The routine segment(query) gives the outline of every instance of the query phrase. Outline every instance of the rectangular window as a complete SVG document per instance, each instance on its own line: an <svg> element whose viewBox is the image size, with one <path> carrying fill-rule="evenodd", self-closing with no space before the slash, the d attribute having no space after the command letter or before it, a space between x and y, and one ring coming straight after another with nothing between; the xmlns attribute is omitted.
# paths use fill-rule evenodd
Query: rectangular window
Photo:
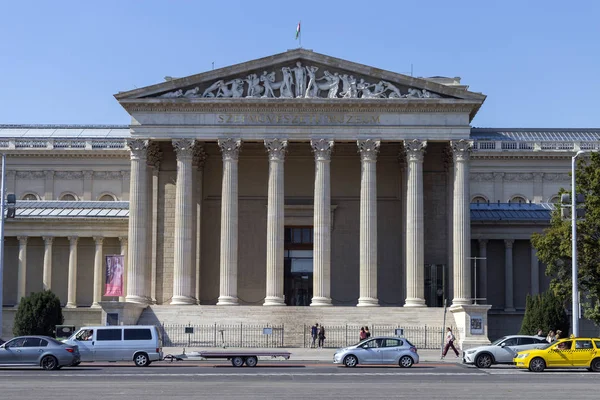
<svg viewBox="0 0 600 400"><path fill-rule="evenodd" d="M122 340L122 329L98 329L97 332L96 337L97 335L97 341L118 341Z"/></svg>
<svg viewBox="0 0 600 400"><path fill-rule="evenodd" d="M149 340L153 339L151 334L150 329L144 328L137 328L127 329L128 328L124 329L124 340Z"/></svg>

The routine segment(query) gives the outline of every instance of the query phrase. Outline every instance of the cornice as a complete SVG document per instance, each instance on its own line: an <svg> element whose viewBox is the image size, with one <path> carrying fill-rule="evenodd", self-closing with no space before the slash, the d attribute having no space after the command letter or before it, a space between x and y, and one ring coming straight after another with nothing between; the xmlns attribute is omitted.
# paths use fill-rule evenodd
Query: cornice
<svg viewBox="0 0 600 400"><path fill-rule="evenodd" d="M471 159L483 160L514 159L542 160L546 160L550 159L554 160L558 159L565 160L572 158L572 153L568 154L560 153L562 154L556 154L540 152L531 153L521 152L516 152L504 151L497 154L486 153L484 154L479 154L476 152L471 153Z"/></svg>
<svg viewBox="0 0 600 400"><path fill-rule="evenodd" d="M46 157L54 158L59 157L84 158L118 158L129 159L129 152L126 150L117 149L109 150L99 150L65 151L49 149L45 150L38 150L34 149L28 150L22 149L14 150L8 150L3 150L9 157L33 157L37 158Z"/></svg>

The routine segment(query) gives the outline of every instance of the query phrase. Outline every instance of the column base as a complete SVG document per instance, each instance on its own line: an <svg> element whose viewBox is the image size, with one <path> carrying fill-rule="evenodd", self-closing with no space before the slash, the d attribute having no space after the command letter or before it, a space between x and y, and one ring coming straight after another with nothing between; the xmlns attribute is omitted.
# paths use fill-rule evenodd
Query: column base
<svg viewBox="0 0 600 400"><path fill-rule="evenodd" d="M406 298L404 307L427 307L425 300L420 298Z"/></svg>
<svg viewBox="0 0 600 400"><path fill-rule="evenodd" d="M239 305L239 301L237 297L231 296L220 296L218 299L217 305L221 306L238 305Z"/></svg>
<svg viewBox="0 0 600 400"><path fill-rule="evenodd" d="M366 297L362 297L358 299L358 302L357 307L375 307L379 306L379 302L377 298Z"/></svg>
<svg viewBox="0 0 600 400"><path fill-rule="evenodd" d="M148 304L148 299L149 298L136 295L127 295L125 298L125 302L131 303L144 304Z"/></svg>
<svg viewBox="0 0 600 400"><path fill-rule="evenodd" d="M310 306L332 306L331 301L331 299L327 297L313 297L311 302Z"/></svg>
<svg viewBox="0 0 600 400"><path fill-rule="evenodd" d="M77 308L77 305L75 303L69 302L65 305L65 308Z"/></svg>
<svg viewBox="0 0 600 400"><path fill-rule="evenodd" d="M455 298L452 301L452 303L451 307L467 305L472 305L473 303L474 302L470 299L464 298Z"/></svg>
<svg viewBox="0 0 600 400"><path fill-rule="evenodd" d="M173 296L171 300L170 305L192 305L196 304L196 299L193 298L188 296Z"/></svg>
<svg viewBox="0 0 600 400"><path fill-rule="evenodd" d="M93 304L92 302L91 308L101 308L101 306L98 302L94 302Z"/></svg>
<svg viewBox="0 0 600 400"><path fill-rule="evenodd" d="M269 296L265 298L265 300L263 306L285 306L285 303L283 297Z"/></svg>

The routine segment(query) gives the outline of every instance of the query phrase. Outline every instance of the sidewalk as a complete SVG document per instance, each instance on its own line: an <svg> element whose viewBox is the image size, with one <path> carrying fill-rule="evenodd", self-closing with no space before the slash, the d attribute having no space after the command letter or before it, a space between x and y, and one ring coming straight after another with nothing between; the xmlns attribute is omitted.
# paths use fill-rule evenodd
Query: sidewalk
<svg viewBox="0 0 600 400"><path fill-rule="evenodd" d="M295 361L305 361L332 362L336 348L313 349L315 348L239 348L229 347L224 349L220 347L202 348L165 347L163 351L164 356L170 354L174 356L179 356L185 354L184 359L191 360L201 360L197 353L201 351L235 351L250 352L254 351L261 352L265 351L282 352L287 352L291 353L290 360ZM457 358L450 350L445 359L441 360L441 349L433 350L429 349L418 350L421 363L428 362L461 363L462 359L460 355ZM272 359L269 357L259 357L259 359Z"/></svg>

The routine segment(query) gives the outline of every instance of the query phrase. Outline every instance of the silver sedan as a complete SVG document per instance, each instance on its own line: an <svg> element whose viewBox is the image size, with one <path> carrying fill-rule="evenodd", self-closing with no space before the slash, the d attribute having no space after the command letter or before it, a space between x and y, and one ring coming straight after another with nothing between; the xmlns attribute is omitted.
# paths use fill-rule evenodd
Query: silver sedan
<svg viewBox="0 0 600 400"><path fill-rule="evenodd" d="M22 336L14 338L0 346L0 366L38 366L46 370L52 370L59 369L65 366L75 365L80 362L80 356L78 346L68 345L50 337L44 336Z"/></svg>
<svg viewBox="0 0 600 400"><path fill-rule="evenodd" d="M419 362L419 357L416 347L411 344L407 339L396 337L376 337L367 339L349 347L338 349L334 355L333 363L338 364L343 364L347 367L354 367L359 364L372 365L398 365L401 367L407 368Z"/></svg>

